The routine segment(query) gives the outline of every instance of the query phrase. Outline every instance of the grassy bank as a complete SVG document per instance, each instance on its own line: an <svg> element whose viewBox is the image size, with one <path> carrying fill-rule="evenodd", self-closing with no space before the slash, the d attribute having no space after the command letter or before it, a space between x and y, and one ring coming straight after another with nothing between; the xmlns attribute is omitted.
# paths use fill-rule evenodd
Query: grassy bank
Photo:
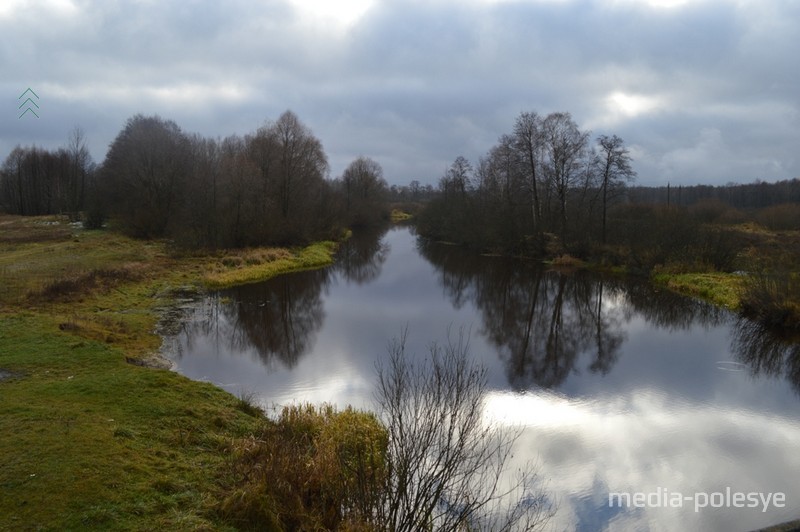
<svg viewBox="0 0 800 532"><path fill-rule="evenodd" d="M652 281L656 284L681 294L702 299L719 306L732 310L739 310L745 287L745 276L733 273L711 272L705 273L682 273L678 274L656 273L651 276Z"/></svg>
<svg viewBox="0 0 800 532"><path fill-rule="evenodd" d="M390 218L391 223L399 223L406 222L413 219L413 215L404 211L400 209L391 209Z"/></svg>
<svg viewBox="0 0 800 532"><path fill-rule="evenodd" d="M203 283L210 288L216 288L261 281L283 273L323 267L332 263L332 256L336 246L335 242L326 241L313 244L301 249L294 251L282 249L252 250L244 253L244 258L240 255L227 256L218 261L212 271L203 276Z"/></svg>
<svg viewBox="0 0 800 532"><path fill-rule="evenodd" d="M0 383L0 452L4 458L0 467L0 530L153 529L191 529L209 526L224 528L224 524L215 520L210 500L216 490L216 473L224 464L225 450L235 439L255 430L257 420L237 410L237 399L211 385L191 381L172 372L141 367L125 363L124 350L106 343L78 338L74 333L60 331L57 320L34 312L19 316L4 316L0 322L1 365L15 376Z"/></svg>
<svg viewBox="0 0 800 532"><path fill-rule="evenodd" d="M161 343L154 331L160 307L168 306L176 293L260 279L283 272L330 264L334 245L328 242L297 250L259 249L189 256L173 253L164 242L137 241L106 231L84 231L56 218L0 218L0 436L0 530L233 529L216 508L232 450L263 428L264 421L244 402L209 384L192 381L172 372L138 366L127 361L148 359Z"/></svg>
<svg viewBox="0 0 800 532"><path fill-rule="evenodd" d="M740 311L762 323L782 329L797 329L800 318L798 310L797 268L800 261L800 230L771 230L753 223L743 223L726 227L729 237L738 244L732 264L739 272L715 271L711 267L698 268L696 264L673 264L671 268L657 268L651 275L651 280L657 284L682 294L700 298L728 309Z"/></svg>

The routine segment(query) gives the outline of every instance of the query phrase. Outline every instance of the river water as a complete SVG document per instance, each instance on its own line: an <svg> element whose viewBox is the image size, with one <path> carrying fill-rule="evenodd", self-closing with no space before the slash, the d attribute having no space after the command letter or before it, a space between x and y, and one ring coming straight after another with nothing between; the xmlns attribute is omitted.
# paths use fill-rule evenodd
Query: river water
<svg viewBox="0 0 800 532"><path fill-rule="evenodd" d="M536 462L540 487L559 509L548 526L555 530L751 530L800 516L800 351L725 311L636 282L585 274L545 271L533 262L476 256L459 248L420 241L411 229L399 227L384 233L358 235L342 247L335 265L210 294L192 308L184 327L164 343L179 372L193 379L210 381L235 394L252 394L267 408L294 402L331 403L372 409L377 363L388 356L387 343L407 329L407 351L424 357L432 343L468 335L471 354L489 369L488 413L495 419L523 429L513 460ZM612 493L630 494L630 504L608 503Z"/></svg>

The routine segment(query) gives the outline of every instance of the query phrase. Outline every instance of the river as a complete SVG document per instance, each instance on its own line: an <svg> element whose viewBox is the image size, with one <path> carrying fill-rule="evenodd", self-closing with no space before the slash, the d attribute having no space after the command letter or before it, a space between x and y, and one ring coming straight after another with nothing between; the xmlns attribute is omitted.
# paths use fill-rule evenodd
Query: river
<svg viewBox="0 0 800 532"><path fill-rule="evenodd" d="M496 419L522 429L514 460L534 460L542 488L558 509L549 526L556 530L751 530L800 516L800 351L724 310L637 282L580 273L546 271L533 262L474 255L456 247L423 242L409 228L395 227L384 233L357 235L343 246L333 267L290 274L264 282L212 293L193 306L183 328L164 343L177 371L197 380L207 380L235 394L251 394L268 409L292 402L326 402L372 409L377 363L388 355L387 343L408 328L407 350L423 357L433 342L442 343L461 334L469 337L471 355L489 369L488 413ZM609 503L609 494L630 494L631 504Z"/></svg>

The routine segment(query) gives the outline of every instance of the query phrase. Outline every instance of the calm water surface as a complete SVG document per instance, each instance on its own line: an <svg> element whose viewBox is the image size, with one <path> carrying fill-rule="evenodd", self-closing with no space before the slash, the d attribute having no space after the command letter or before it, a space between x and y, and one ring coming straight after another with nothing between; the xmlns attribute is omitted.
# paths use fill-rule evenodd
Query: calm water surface
<svg viewBox="0 0 800 532"><path fill-rule="evenodd" d="M751 530L800 516L800 354L752 325L702 303L638 284L583 274L545 272L531 263L471 255L458 248L422 243L406 228L395 228L384 234L362 235L344 246L335 265L323 270L296 273L210 295L194 307L183 329L164 343L179 372L195 379L210 381L235 394L252 392L267 406L303 401L372 407L376 362L387 356L387 342L408 326L408 350L424 357L432 341L442 343L462 329L469 331L471 353L489 368L491 391L487 408L495 418L525 427L514 460L536 460L545 489L559 509L550 526L555 530ZM693 499L680 508L669 507L665 496L661 507L635 508L608 507L608 492L678 493L691 498L697 493L726 491L786 493L785 508L705 508L695 512Z"/></svg>

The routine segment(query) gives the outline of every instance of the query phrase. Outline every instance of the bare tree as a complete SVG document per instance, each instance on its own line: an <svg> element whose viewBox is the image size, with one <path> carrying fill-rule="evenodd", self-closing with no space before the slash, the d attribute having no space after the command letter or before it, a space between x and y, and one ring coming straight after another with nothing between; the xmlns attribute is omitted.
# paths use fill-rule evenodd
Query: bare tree
<svg viewBox="0 0 800 532"><path fill-rule="evenodd" d="M68 138L67 155L68 159L66 205L67 210L73 215L84 206L87 184L90 173L93 169L94 165L86 143L85 132L79 127L75 127L70 133Z"/></svg>
<svg viewBox="0 0 800 532"><path fill-rule="evenodd" d="M410 183L408 188L411 196L411 201L418 201L420 196L421 190L421 183L417 180L412 180Z"/></svg>
<svg viewBox="0 0 800 532"><path fill-rule="evenodd" d="M25 196L26 182L26 178L24 170L24 165L26 157L26 150L17 145L7 157L3 163L2 174L2 189L0 192L3 206L8 212L22 215L29 214L26 210L26 200Z"/></svg>
<svg viewBox="0 0 800 532"><path fill-rule="evenodd" d="M494 530L535 529L541 527L553 513L542 492L530 492L534 475L523 471L517 480L506 486L505 468L519 432L504 431L483 416L484 397L487 386L486 368L471 363L468 357L468 343L462 332L457 342L449 341L445 347L433 345L430 350L431 359L416 367L405 353L406 331L389 345L391 357L388 368L380 366L377 399L380 413L388 430L387 478L378 520L384 528L395 532L425 530L450 531L483 529Z"/></svg>
<svg viewBox="0 0 800 532"><path fill-rule="evenodd" d="M278 196L281 214L287 220L307 187L315 185L327 175L328 169L328 162L321 143L292 111L285 111L271 128L276 137L278 153L278 162L277 175L279 192Z"/></svg>
<svg viewBox="0 0 800 532"><path fill-rule="evenodd" d="M541 158L544 145L543 120L536 112L524 112L517 118L514 128L514 145L521 155L524 161L525 171L531 196L531 211L534 230L538 230L541 217L541 209L538 191L539 187Z"/></svg>
<svg viewBox="0 0 800 532"><path fill-rule="evenodd" d="M357 226L369 225L376 222L381 215L382 207L381 203L388 188L387 184L383 177L383 171L379 163L368 157L360 156L350 163L342 175L342 187L345 198L345 207L351 224Z"/></svg>
<svg viewBox="0 0 800 532"><path fill-rule="evenodd" d="M168 227L180 210L181 198L189 174L189 140L176 123L156 116L148 117L137 115L128 120L125 126L110 146L103 168L104 177L113 193L110 199L114 211L128 232L138 237L157 237L165 235Z"/></svg>
<svg viewBox="0 0 800 532"><path fill-rule="evenodd" d="M259 204L260 216L267 216L270 212L276 193L275 189L278 179L279 146L278 133L274 125L267 125L258 129L255 135L246 137L246 142L248 146L248 156L258 168L260 175L260 188L259 192L262 200Z"/></svg>
<svg viewBox="0 0 800 532"><path fill-rule="evenodd" d="M548 168L559 202L559 209L562 240L566 238L567 210L567 195L579 177L579 171L581 167L581 160L588 144L589 134L581 132L569 113L559 112L552 113L545 118L543 125L546 152L548 156Z"/></svg>
<svg viewBox="0 0 800 532"><path fill-rule="evenodd" d="M440 180L440 189L444 192L446 197L455 197L463 199L465 196L470 184L470 176L473 172L472 166L466 158L462 156L458 156L451 165Z"/></svg>
<svg viewBox="0 0 800 532"><path fill-rule="evenodd" d="M253 190L258 190L259 180L259 169L246 154L246 141L239 137L234 135L224 138L220 145L221 173L224 184L221 188L223 193L219 201L221 205L221 220L224 245L238 247L258 242L258 236L253 234L259 226L260 219L259 214L261 206L266 201L263 194L254 194Z"/></svg>
<svg viewBox="0 0 800 532"><path fill-rule="evenodd" d="M616 135L611 136L601 135L597 140L600 150L599 156L600 178L600 190L602 209L602 243L606 244L606 228L607 208L609 201L620 187L625 185L625 181L632 181L637 173L632 169L629 151L624 145L624 141Z"/></svg>

